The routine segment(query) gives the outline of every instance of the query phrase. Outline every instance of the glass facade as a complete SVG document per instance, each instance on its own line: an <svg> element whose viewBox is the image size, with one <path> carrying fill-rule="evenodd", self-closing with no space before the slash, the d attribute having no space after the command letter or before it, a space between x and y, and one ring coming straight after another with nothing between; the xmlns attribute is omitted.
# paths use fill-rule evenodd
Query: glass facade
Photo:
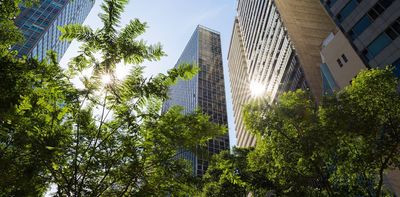
<svg viewBox="0 0 400 197"><path fill-rule="evenodd" d="M400 77L400 58L398 59L392 64L394 68L394 72L396 76L396 77Z"/></svg>
<svg viewBox="0 0 400 197"><path fill-rule="evenodd" d="M94 0L42 0L39 5L29 8L21 7L21 13L15 20L16 25L21 31L25 39L23 43L19 43L11 48L18 51L18 56L21 57L25 55L29 57L37 57L40 61L45 57L48 50L54 50L58 55L58 60L60 60L67 49L70 43L66 41L60 41L59 38L61 32L56 28L59 26L63 26L69 24L74 24L78 23L82 24L92 8L94 4Z"/></svg>
<svg viewBox="0 0 400 197"><path fill-rule="evenodd" d="M176 65L183 63L197 64L200 68L200 72L193 79L184 81L182 80L170 88L169 93L170 99L163 104L163 113L172 106L179 105L184 107L184 113L191 113L198 108L204 113L210 116L211 121L223 125L227 125L226 103L221 49L220 34L203 26L198 26L184 50ZM204 174L208 166L208 157L213 154L219 153L220 151L229 149L229 137L227 133L225 136L220 137L210 140L207 144L207 151L200 151L193 153L180 149L182 157L192 162L194 175L201 176Z"/></svg>
<svg viewBox="0 0 400 197"><path fill-rule="evenodd" d="M337 89L338 89L333 77L328 67L325 63L324 63L320 65L322 78L323 80L323 94L333 94L333 92Z"/></svg>

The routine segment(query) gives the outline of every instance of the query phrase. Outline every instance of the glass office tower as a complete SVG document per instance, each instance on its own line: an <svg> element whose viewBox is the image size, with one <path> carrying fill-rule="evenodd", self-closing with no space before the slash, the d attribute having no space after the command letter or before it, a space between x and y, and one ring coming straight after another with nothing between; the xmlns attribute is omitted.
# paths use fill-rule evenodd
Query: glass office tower
<svg viewBox="0 0 400 197"><path fill-rule="evenodd" d="M224 82L220 35L218 32L199 25L196 29L178 61L176 67L181 63L188 63L198 65L201 69L199 73L190 80L185 81L181 80L175 85L170 88L169 93L170 99L165 102L163 106L163 113L172 106L177 105L184 106L184 114L192 113L198 108L210 116L212 122L222 125L227 125L227 121L226 104ZM204 174L208 166L208 161L204 157L218 153L223 150L229 150L229 137L227 133L225 136L220 137L210 140L207 145L208 151L199 151L195 154L181 149L182 157L192 162L193 170L194 175L201 176Z"/></svg>
<svg viewBox="0 0 400 197"><path fill-rule="evenodd" d="M77 23L82 24L92 8L94 4L94 0L41 0L39 5L29 8L21 7L21 13L15 20L15 24L21 31L25 39L23 43L19 43L11 48L18 51L18 56L21 57L25 55L29 57L37 57L40 61L45 57L48 50L54 50L58 55L58 61L62 58L70 43L66 41L60 41L59 39L61 32L56 28L59 26L63 26L69 24L75 24Z"/></svg>

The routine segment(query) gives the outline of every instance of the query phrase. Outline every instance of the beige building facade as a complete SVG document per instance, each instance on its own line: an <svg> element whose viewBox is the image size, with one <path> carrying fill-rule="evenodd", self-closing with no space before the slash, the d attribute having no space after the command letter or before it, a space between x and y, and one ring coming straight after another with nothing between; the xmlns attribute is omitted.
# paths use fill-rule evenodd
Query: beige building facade
<svg viewBox="0 0 400 197"><path fill-rule="evenodd" d="M318 0L238 0L237 15L234 24L228 58L228 65L229 69L236 130L237 146L242 147L254 146L256 142L253 136L246 131L243 121L243 106L249 101L256 99L266 99L271 103L276 101L283 92L299 89L309 89L318 101L322 92L322 79L320 69L321 60L320 51L323 40L335 29L335 25L328 16ZM262 89L262 94L255 98L251 93L250 85L255 83Z"/></svg>
<svg viewBox="0 0 400 197"><path fill-rule="evenodd" d="M322 62L326 65L321 65L321 67L326 66L329 73L322 73L327 75L331 74L332 78L334 81L334 87L330 89L337 90L341 89L351 84L352 79L363 69L367 69L364 63L353 48L350 43L342 32L338 29L336 32L332 32L324 41L322 44L321 54ZM323 68L320 69L324 72Z"/></svg>
<svg viewBox="0 0 400 197"><path fill-rule="evenodd" d="M275 0L277 6L290 38L292 41L301 65L304 71L306 80L313 95L317 101L320 99L322 91L322 80L320 70L321 59L320 54L320 46L323 40L336 28L335 24L327 14L324 9L319 0L303 0L299 1L287 0Z"/></svg>
<svg viewBox="0 0 400 197"><path fill-rule="evenodd" d="M240 32L239 24L236 18L234 25L231 39L230 48L228 55L229 73L231 81L232 97L235 127L236 133L236 139L238 139L238 146L255 146L255 137L251 134L245 131L245 126L243 120L243 108L246 103L250 100L249 77L246 56L244 49L242 36Z"/></svg>

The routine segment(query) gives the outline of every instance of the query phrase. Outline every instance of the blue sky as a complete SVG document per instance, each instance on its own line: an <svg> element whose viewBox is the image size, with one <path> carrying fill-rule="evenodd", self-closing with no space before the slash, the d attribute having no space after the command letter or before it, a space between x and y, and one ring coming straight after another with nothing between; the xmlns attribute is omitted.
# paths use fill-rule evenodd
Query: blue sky
<svg viewBox="0 0 400 197"><path fill-rule="evenodd" d="M167 55L157 62L146 62L141 65L146 66L145 73L148 76L154 75L161 72L164 73L174 66L190 37L198 24L200 24L220 32L221 36L223 58L226 90L229 128L231 145L236 144L232 112L232 106L227 61L227 55L233 24L236 6L236 0L130 0L129 4L125 7L125 12L122 16L122 26L127 23L133 18L137 18L148 25L148 29L144 35L139 38L146 40L149 44L161 42ZM98 28L101 23L97 16L100 11L101 0L97 0L91 12L85 21L84 25L88 25L94 28ZM65 66L69 59L77 55L79 43L73 42L63 57L60 63Z"/></svg>

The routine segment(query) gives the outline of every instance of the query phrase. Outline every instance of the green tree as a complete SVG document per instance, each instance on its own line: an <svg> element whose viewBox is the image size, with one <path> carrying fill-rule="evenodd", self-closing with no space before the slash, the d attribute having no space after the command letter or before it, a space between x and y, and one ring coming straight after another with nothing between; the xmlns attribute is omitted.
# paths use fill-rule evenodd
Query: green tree
<svg viewBox="0 0 400 197"><path fill-rule="evenodd" d="M250 170L262 172L266 180L270 180L280 189L276 190L282 195L297 196L380 196L389 194L387 189L383 187L383 177L386 170L392 168L399 169L399 141L400 133L398 129L400 125L398 82L389 68L363 71L353 80L351 85L343 90L331 96L326 96L320 106L314 104L307 93L301 90L286 93L281 96L276 104L260 103L254 103L246 107L245 118L246 128L257 135L257 147L248 155Z"/></svg>
<svg viewBox="0 0 400 197"><path fill-rule="evenodd" d="M276 188L274 184L263 176L259 171L252 171L249 165L251 161L247 159L249 153L253 151L252 147L248 149L244 148L234 148L232 154L228 151L224 151L214 156L213 157L205 175L203 177L202 196L247 196L247 194L251 192L254 196L263 196L275 193Z"/></svg>
<svg viewBox="0 0 400 197"><path fill-rule="evenodd" d="M257 145L254 151L249 153L250 167L253 171L259 171L264 172L265 179L270 180L277 185L281 193L290 196L309 195L333 195L332 186L328 181L329 173L328 166L324 159L324 153L321 146L325 146L332 142L328 140L329 132L321 128L318 119L318 109L307 93L298 89L296 92L289 92L282 95L277 103L271 105L266 102L264 103L247 106L245 116L246 128L258 136Z"/></svg>
<svg viewBox="0 0 400 197"><path fill-rule="evenodd" d="M400 98L398 90L399 81L394 75L392 69L389 67L384 69L374 69L362 72L353 80L352 84L339 93L334 97L326 99L326 106L321 109L321 119L324 124L337 131L340 138L336 152L338 156L338 160L339 164L331 179L335 182L342 186L348 185L349 189L354 190L357 188L362 187L367 196L381 196L385 194L383 186L383 180L386 169L399 169L400 123Z"/></svg>
<svg viewBox="0 0 400 197"><path fill-rule="evenodd" d="M14 21L15 17L19 14L20 10L19 6L23 6L28 7L35 5L39 0L15 0L11 1L3 0L0 3L0 55L3 55L4 53L8 53L8 49L14 44L23 41L23 37L16 26L15 27Z"/></svg>
<svg viewBox="0 0 400 197"><path fill-rule="evenodd" d="M96 31L82 25L70 25L60 28L63 39L71 40L76 39L83 42L80 54L71 61L68 69L64 71L57 65L55 55L49 55L49 59L42 62L32 59L16 59L15 54L6 52L2 59L0 90L5 92L1 99L0 123L0 157L1 167L0 196L41 196L50 185L56 187L55 196L146 196L187 195L195 192L196 180L192 175L188 162L180 158L179 148L194 150L198 145L205 145L208 140L226 132L226 128L209 122L209 117L197 111L193 114L183 115L181 107L174 107L164 114L160 114L161 102L167 99L168 87L179 80L189 79L197 73L198 68L187 64L183 64L167 73L148 78L143 77L143 67L134 66L130 74L122 81L113 76L115 68L118 63L139 64L146 60L157 60L164 55L160 45L147 45L144 41L135 39L145 31L145 24L136 19L131 21L126 27L119 29L120 16L128 0L105 0L102 5L103 12L99 14L104 26ZM85 69L93 69L93 76L80 78L84 85L83 89L76 89L71 82L72 78L80 75ZM110 81L102 81L103 76L110 76Z"/></svg>
<svg viewBox="0 0 400 197"><path fill-rule="evenodd" d="M46 171L46 165L53 165L47 162L55 157L52 148L64 143L68 128L63 122L63 118L70 108L70 103L77 93L70 83L65 77L56 63L56 59L54 55L49 55L51 63L39 62L33 59L29 60L25 59L17 59L13 54L8 54L0 59L1 64L0 73L0 89L3 94L0 100L1 105L0 112L0 164L1 168L0 173L1 178L0 183L0 196L40 196L47 189L49 177L45 175Z"/></svg>

